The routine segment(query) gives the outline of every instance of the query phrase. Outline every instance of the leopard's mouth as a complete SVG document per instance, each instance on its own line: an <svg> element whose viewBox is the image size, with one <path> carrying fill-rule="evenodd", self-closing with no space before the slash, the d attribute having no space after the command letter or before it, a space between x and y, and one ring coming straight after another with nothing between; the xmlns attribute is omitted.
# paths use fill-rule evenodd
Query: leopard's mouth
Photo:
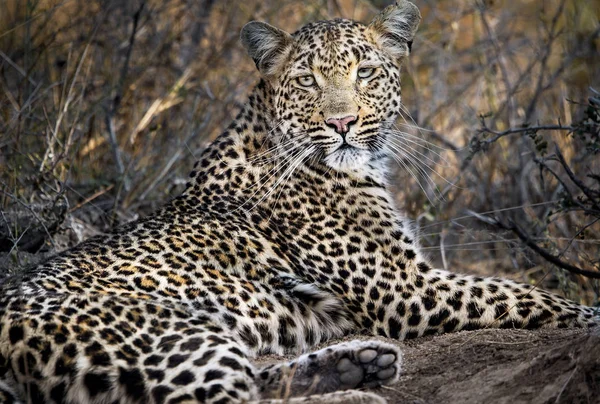
<svg viewBox="0 0 600 404"><path fill-rule="evenodd" d="M356 149L356 147L347 143L348 142L344 142L333 152L341 152L352 149Z"/></svg>

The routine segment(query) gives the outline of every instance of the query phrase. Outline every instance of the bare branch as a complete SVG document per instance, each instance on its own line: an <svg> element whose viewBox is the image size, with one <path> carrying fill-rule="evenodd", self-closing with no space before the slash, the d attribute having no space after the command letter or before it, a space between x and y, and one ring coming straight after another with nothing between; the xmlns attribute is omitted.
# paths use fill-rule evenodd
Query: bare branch
<svg viewBox="0 0 600 404"><path fill-rule="evenodd" d="M139 7L132 17L133 22L133 26L129 40L126 56L123 64L113 100L111 105L105 117L106 124L109 137L109 142L112 149L119 174L122 178L124 188L128 191L130 187L129 181L127 180L125 170L117 137L115 130L114 119L118 111L123 95L131 57L140 18L146 3L145 1L142 1Z"/></svg>
<svg viewBox="0 0 600 404"><path fill-rule="evenodd" d="M588 187L580 180L574 174L565 160L559 148L555 144L555 152L559 161L565 170L565 171L571 180L588 198L589 202L595 209L600 211L600 207L597 202L598 199L600 199L600 192L593 190Z"/></svg>
<svg viewBox="0 0 600 404"><path fill-rule="evenodd" d="M547 261L558 267L573 273L595 279L600 279L600 271L592 271L583 269L563 261L558 257L550 253L539 245L515 223L509 219L507 223L505 223L496 218L493 218L480 215L474 212L470 212L473 216L482 221L502 229L511 231L526 245L542 257Z"/></svg>
<svg viewBox="0 0 600 404"><path fill-rule="evenodd" d="M568 125L545 125L531 126L519 128L510 128L506 130L501 132L495 131L486 126L484 121L482 118L482 127L476 132L479 134L487 133L495 135L493 138L479 141L482 144L490 144L495 142L499 139L508 135L531 132L534 132L542 130L562 130L570 132L574 131L575 127Z"/></svg>

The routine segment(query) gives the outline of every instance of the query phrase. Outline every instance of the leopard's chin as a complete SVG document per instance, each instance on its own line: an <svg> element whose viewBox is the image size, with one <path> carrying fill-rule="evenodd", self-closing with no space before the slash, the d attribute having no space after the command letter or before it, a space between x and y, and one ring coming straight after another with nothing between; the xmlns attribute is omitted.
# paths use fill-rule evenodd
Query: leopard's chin
<svg viewBox="0 0 600 404"><path fill-rule="evenodd" d="M370 161L372 157L372 153L367 150L363 150L351 146L347 147L341 147L325 156L323 161L327 166L339 171L355 171L360 170L366 166Z"/></svg>

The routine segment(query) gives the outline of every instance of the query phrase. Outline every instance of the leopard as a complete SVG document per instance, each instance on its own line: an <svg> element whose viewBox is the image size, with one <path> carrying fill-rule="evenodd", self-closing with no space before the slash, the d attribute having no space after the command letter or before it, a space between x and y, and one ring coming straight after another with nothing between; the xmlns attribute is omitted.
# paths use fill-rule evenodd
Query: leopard
<svg viewBox="0 0 600 404"><path fill-rule="evenodd" d="M0 286L0 401L8 403L303 403L384 403L383 397L368 389L395 383L402 369L402 352L390 341L480 328L592 328L599 320L593 309L528 285L505 279L466 275L433 268L419 245L417 230L397 206L391 188L392 127L401 110L400 71L410 52L421 17L417 6L406 0L398 0L365 24L346 19L311 22L292 34L258 20L243 26L240 39L261 76L233 123L202 152L191 173L185 191L152 214L89 240L5 279ZM266 354L294 354L295 359L259 367L253 359ZM368 339L351 340L355 334L369 335ZM351 339L327 347L334 339Z"/></svg>

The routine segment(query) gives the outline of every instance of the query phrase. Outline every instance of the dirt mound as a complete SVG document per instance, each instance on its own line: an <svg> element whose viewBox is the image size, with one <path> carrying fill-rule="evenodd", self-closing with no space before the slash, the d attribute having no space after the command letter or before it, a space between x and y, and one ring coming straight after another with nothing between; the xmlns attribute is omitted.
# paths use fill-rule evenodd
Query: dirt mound
<svg viewBox="0 0 600 404"><path fill-rule="evenodd" d="M457 333L402 342L394 342L402 349L404 356L403 372L399 381L391 386L378 389L378 393L386 397L390 404L457 403L600 403L600 329L592 332L580 330L483 330ZM271 356L258 360L263 363L282 359ZM357 339L370 339L362 336Z"/></svg>
<svg viewBox="0 0 600 404"><path fill-rule="evenodd" d="M381 391L391 403L579 403L600 403L600 333L596 331L592 333L570 330L535 331L515 330L482 330L484 331L465 332L400 343L404 353L404 372L397 384Z"/></svg>

